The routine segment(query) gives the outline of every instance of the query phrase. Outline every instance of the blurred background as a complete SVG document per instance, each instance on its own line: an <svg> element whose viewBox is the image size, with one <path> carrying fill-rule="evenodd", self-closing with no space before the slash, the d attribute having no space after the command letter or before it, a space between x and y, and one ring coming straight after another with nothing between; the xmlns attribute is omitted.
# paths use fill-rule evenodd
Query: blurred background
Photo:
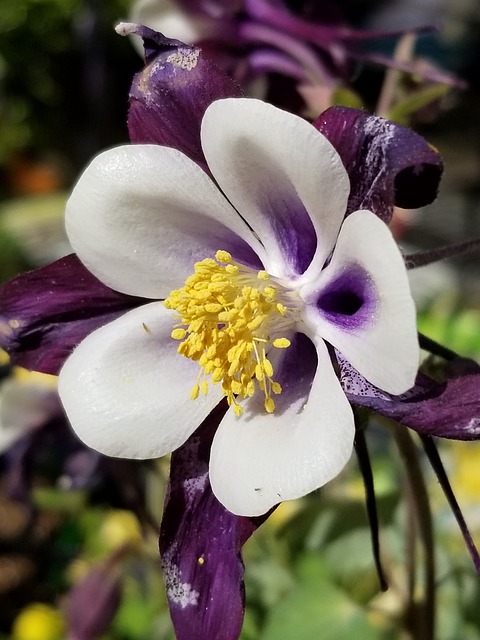
<svg viewBox="0 0 480 640"><path fill-rule="evenodd" d="M168 460L150 464L106 462L74 441L58 405L54 379L11 368L5 353L0 356L0 638L19 640L89 640L170 640L173 636L165 602L157 552L157 530L168 473ZM130 40L116 35L114 25L130 16L130 0L0 0L0 278L3 282L28 268L34 268L71 252L63 228L63 207L76 177L92 156L108 146L127 142L128 91L133 75L143 63ZM386 425L373 425L369 439L380 511L383 562L390 580L389 592L380 593L372 555L361 477L355 459L344 474L320 493L281 507L245 547L247 611L242 640L359 640L408 638L408 603L422 592L422 572L412 585L408 562L422 564L422 550L412 542L402 462ZM392 229L407 252L480 237L480 3L476 0L340 0L334 5L348 25L360 29L406 29L435 24L440 30L417 37L413 56L448 72L457 80L429 100L418 99L419 79L411 74L398 74L391 113L427 138L445 158L445 173L438 199L424 210L397 211ZM463 355L480 360L480 262L477 253L413 272L412 283L418 304L420 330ZM428 465L421 461L433 511L437 564L438 640L480 640L480 590L474 568L452 515ZM480 448L475 443L443 443L439 445L453 487L476 542L480 545ZM385 84L386 68L357 59L333 102L361 105L374 112ZM367 53L394 56L397 39L366 45ZM91 612L91 620L78 620L78 613ZM311 3L322 16L322 1ZM302 3L288 2L293 11ZM324 21L331 20L330 6Z"/></svg>

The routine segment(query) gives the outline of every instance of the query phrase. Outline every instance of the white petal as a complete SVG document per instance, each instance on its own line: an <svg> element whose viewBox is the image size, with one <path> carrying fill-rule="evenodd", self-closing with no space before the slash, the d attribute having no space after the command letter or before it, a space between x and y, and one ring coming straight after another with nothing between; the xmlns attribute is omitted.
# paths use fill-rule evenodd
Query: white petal
<svg viewBox="0 0 480 640"><path fill-rule="evenodd" d="M221 503L233 513L246 516L261 515L280 501L298 498L320 487L333 478L341 471L351 456L354 434L354 422L351 408L335 375L325 344L321 341L317 346L318 366L315 374L316 363L312 357L302 357L297 344L292 344L285 355L283 365L290 377L282 381L283 392L275 397L276 407L274 414L266 414L263 408L263 399L259 393L243 403L244 414L238 419L230 409L221 423L213 441L210 463L210 478L213 491ZM296 349L297 362L292 362L287 352L291 349ZM298 334L299 339L305 342L307 338ZM315 348L309 343L312 353Z"/></svg>
<svg viewBox="0 0 480 640"><path fill-rule="evenodd" d="M151 298L165 298L172 289L182 285L188 275L192 274L195 261L214 256L218 248L230 251L236 256L246 251L246 261L254 255L251 249L239 236L258 246L256 239L208 176L192 161L177 150L153 145L130 145L109 150L95 158L79 179L67 204L66 217L66 229L73 248L90 271L111 288L125 293Z"/></svg>
<svg viewBox="0 0 480 640"><path fill-rule="evenodd" d="M67 360L59 375L59 394L74 431L87 445L107 455L140 459L159 457L178 448L198 426L223 396L219 387L212 387L208 395L191 401L190 391L196 381L199 369L197 364L177 353L178 342L169 337L173 324L173 314L160 303L150 303L134 310L89 335Z"/></svg>
<svg viewBox="0 0 480 640"><path fill-rule="evenodd" d="M256 233L267 250L268 258L266 268L271 274L283 277L293 277L305 271L309 265L318 271L333 248L346 208L349 191L349 179L339 156L328 140L311 125L302 119L258 100L248 99L225 99L214 102L207 110L203 119L201 133L203 150L212 173L229 199ZM311 263L316 250L315 265Z"/></svg>
<svg viewBox="0 0 480 640"><path fill-rule="evenodd" d="M386 225L370 211L357 211L348 217L342 227L331 262L310 289L302 291L302 295L313 300L331 284L357 266L364 272L366 281L370 281L373 304L364 321L349 327L322 314L314 307L307 308L307 316L312 328L328 342L335 346L345 357L369 382L383 390L393 394L400 394L413 386L419 363L419 349L417 335L415 307L411 294L405 265L397 245Z"/></svg>

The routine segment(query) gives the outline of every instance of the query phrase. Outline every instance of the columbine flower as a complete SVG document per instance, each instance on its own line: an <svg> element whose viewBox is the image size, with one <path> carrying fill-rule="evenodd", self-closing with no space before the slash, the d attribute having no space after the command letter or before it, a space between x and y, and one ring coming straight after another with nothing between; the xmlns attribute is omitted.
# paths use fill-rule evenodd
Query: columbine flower
<svg viewBox="0 0 480 640"><path fill-rule="evenodd" d="M195 422L214 400L213 394L223 397L219 382L194 401L188 398L200 366L176 353L177 342L169 336L178 320L171 309L169 326L162 327L158 317L168 312L160 302L145 306L146 299L114 290L95 277L74 254L20 276L0 287L0 341L15 364L55 374L73 349L94 330L110 323L111 339L94 360L100 367L106 356L113 356L102 387L92 397L95 407L118 413L116 379L134 400L129 414L121 417L118 431L113 419L104 440L127 456L136 437L138 450L144 444L143 456L155 454L151 444L168 422L157 413L167 385L180 379L176 406L191 412L181 418L167 397L172 412L171 427L183 428L183 420ZM160 537L160 546L172 620L178 638L237 640L241 630L244 607L243 566L240 554L243 544L269 514L254 518L232 515L212 494L209 478L210 448L227 406L225 398L190 437L184 429L185 443L174 451ZM163 273L179 282L163 282L165 296L184 286L196 262L215 257L217 250L230 251L232 259L259 272L265 266L243 240L235 251L223 241L235 235L212 218L210 207L220 198L223 212L259 247L258 232L245 225L217 191L203 218L194 194L188 194L189 185L175 180L173 186L191 199L185 214L199 223L197 228L183 227L183 234L166 237L158 227L158 180L165 178L165 165L147 168L141 163L130 162L128 147L118 157L118 170L102 174L124 231L152 231L136 237L140 243L122 257L119 245L108 244L126 274L143 256L145 269L132 285L152 285L150 296L160 295L157 277ZM240 89L214 66L202 50L168 39L144 27L130 24L117 27L120 33L136 33L144 39L147 65L134 79L130 95L129 134L141 157L144 143L174 148L153 152L182 158L188 181L191 167L175 149L184 153L197 164L192 173L213 187L199 167L210 173L200 142L200 125L205 110L215 99L241 96ZM395 204L413 208L429 204L435 197L443 166L437 153L414 132L356 109L330 108L313 125L335 146L349 175L351 189L345 214L367 209L388 224ZM478 439L479 373L449 375L444 383L419 375L413 390L399 396L380 390L358 373L339 350L335 352L344 390L351 404L363 404L427 435ZM281 414L282 404L292 400L292 388L281 378L287 374L307 394L317 357L311 340L299 331L285 350L271 349L284 363L273 360L274 380L283 386L282 393L272 396L277 405L273 413L266 416L261 388L244 403L256 404L263 417L297 434L300 426ZM266 222L278 222L274 233L265 235L281 256L280 266L287 264L281 249L292 248L291 240L302 230L305 266L317 240L307 232L314 229L302 204L291 226L288 218L262 218ZM351 444L351 423L342 431L329 424L322 404L318 411L317 429L347 454ZM271 463L269 429L260 429L244 462L252 467ZM106 191L91 189L82 209L89 221L96 211L103 217ZM282 478L310 472L291 465L291 456L285 444L285 459L280 461ZM279 204L269 186L254 176L258 191L252 195L265 195L262 205ZM92 388L96 373L91 366L77 385L79 395ZM249 434L248 406L241 417L235 418L230 407L229 420L244 424L238 435ZM133 312L156 335L148 334L142 324L139 336L130 321ZM151 218L151 228L139 224L142 202ZM313 168L302 160L297 173L303 181L309 175ZM170 348L147 351L159 335ZM190 266L168 261L170 257L182 258L191 249ZM442 257L430 255L426 260L407 258L412 267ZM316 260L322 285L328 275L328 259L323 270ZM324 370L332 381L331 361L324 357ZM137 336L144 355L137 359L134 342ZM181 440L182 434L172 432L171 449ZM104 233L115 232L118 216L110 208L114 225ZM171 252L163 256L159 250L168 240ZM308 268L292 280L293 288L308 272ZM173 226L178 217L177 206L169 219ZM148 324L145 314L151 312L154 323ZM395 363L384 359L384 366L394 368ZM288 368L288 356L298 368ZM423 348L436 350L423 339ZM316 175L310 188L318 188ZM270 283L279 275L272 270ZM374 251L385 251L381 242ZM304 346L306 359L298 356ZM331 232L332 248L337 235ZM102 428L97 417L92 424ZM273 135L284 135L280 127ZM288 241L279 246L278 237Z"/></svg>
<svg viewBox="0 0 480 640"><path fill-rule="evenodd" d="M419 358L414 311L403 260L386 226L370 211L355 211L344 220L349 191L349 179L337 152L321 134L302 119L255 100L227 99L214 102L204 114L201 132L202 148L214 181L185 155L168 147L141 145L116 148L97 157L81 177L69 201L66 216L67 233L77 254L98 279L117 291L146 298L167 300L143 305L88 336L68 359L59 376L59 392L73 428L88 445L110 455L140 458L161 456L179 447L225 395L231 407L220 424L211 449L210 478L215 495L233 513L259 516L279 501L302 496L336 476L350 457L354 432L352 412L335 372L327 344L336 347L371 383L392 394L402 393L414 384Z"/></svg>

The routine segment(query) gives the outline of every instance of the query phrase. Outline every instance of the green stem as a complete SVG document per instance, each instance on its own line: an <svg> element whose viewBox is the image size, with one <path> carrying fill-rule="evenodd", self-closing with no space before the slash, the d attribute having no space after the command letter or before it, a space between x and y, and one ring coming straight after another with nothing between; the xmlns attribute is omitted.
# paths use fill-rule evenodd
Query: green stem
<svg viewBox="0 0 480 640"><path fill-rule="evenodd" d="M391 68L386 71L383 84L376 108L376 114L387 118L394 101L396 89L403 72L396 69ZM416 38L415 33L407 33L400 38L394 52L394 59L402 62L411 60L414 49Z"/></svg>
<svg viewBox="0 0 480 640"><path fill-rule="evenodd" d="M364 484L366 503L366 507L371 533L372 547L373 555L381 590L387 591L388 585L381 561L380 552L379 525L374 480L368 448L365 436L365 430L368 425L368 412L362 411L357 407L354 411L356 427L355 448L358 462Z"/></svg>
<svg viewBox="0 0 480 640"><path fill-rule="evenodd" d="M431 510L426 486L420 463L417 447L408 429L395 423L393 429L394 436L405 466L405 479L408 484L410 497L418 526L419 537L423 548L424 566L424 579L425 583L422 601L418 603L413 600L413 593L411 593L407 621L414 640L435 640L436 600L434 542Z"/></svg>

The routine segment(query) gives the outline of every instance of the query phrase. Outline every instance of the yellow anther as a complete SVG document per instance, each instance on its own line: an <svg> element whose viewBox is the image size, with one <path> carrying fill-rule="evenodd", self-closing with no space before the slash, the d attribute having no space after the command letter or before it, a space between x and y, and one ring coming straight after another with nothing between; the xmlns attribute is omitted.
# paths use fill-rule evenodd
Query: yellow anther
<svg viewBox="0 0 480 640"><path fill-rule="evenodd" d="M198 384L198 383L193 386L190 394L190 398L193 400L197 399L199 395L200 388Z"/></svg>
<svg viewBox="0 0 480 640"><path fill-rule="evenodd" d="M202 354L205 356L205 360L208 361L214 358L216 354L216 348L217 348L215 344L211 344L213 345L210 345L205 354ZM201 366L204 366L203 362L202 364L201 362Z"/></svg>
<svg viewBox="0 0 480 640"><path fill-rule="evenodd" d="M273 367L270 361L266 358L264 358L262 363L263 369L263 370L268 378L271 378L273 375Z"/></svg>
<svg viewBox="0 0 480 640"><path fill-rule="evenodd" d="M194 264L195 272L199 272L207 270L210 268L216 269L217 265L217 264L215 260L208 258ZM223 252L228 255L227 252Z"/></svg>
<svg viewBox="0 0 480 640"><path fill-rule="evenodd" d="M258 363L255 367L255 376L258 381L263 381L265 376L264 373L264 371L261 365L259 364Z"/></svg>
<svg viewBox="0 0 480 640"><path fill-rule="evenodd" d="M237 395L241 393L242 389L242 385L240 381L236 380L233 380L231 383L231 389L233 393Z"/></svg>
<svg viewBox="0 0 480 640"><path fill-rule="evenodd" d="M236 416L239 417L243 414L243 410L241 406L235 403L234 405L233 403L233 409Z"/></svg>
<svg viewBox="0 0 480 640"><path fill-rule="evenodd" d="M253 332L261 326L265 321L265 315L261 314L263 315L258 315L251 320L248 324L248 329Z"/></svg>
<svg viewBox="0 0 480 640"><path fill-rule="evenodd" d="M214 384L220 382L223 378L225 373L223 369L221 368L217 368L211 373L212 377L212 381Z"/></svg>
<svg viewBox="0 0 480 640"><path fill-rule="evenodd" d="M270 397L267 397L264 404L265 408L266 411L271 414L274 410L275 408L275 404L274 400Z"/></svg>
<svg viewBox="0 0 480 640"><path fill-rule="evenodd" d="M222 304L216 303L206 303L204 309L209 313L216 313L220 312L223 308Z"/></svg>
<svg viewBox="0 0 480 640"><path fill-rule="evenodd" d="M291 343L287 338L279 338L277 339L276 339L272 342L273 346L280 349L284 349L289 347Z"/></svg>
<svg viewBox="0 0 480 640"><path fill-rule="evenodd" d="M240 363L239 359L234 359L230 365L229 369L228 370L228 375L229 377L233 377L237 372L240 368Z"/></svg>
<svg viewBox="0 0 480 640"><path fill-rule="evenodd" d="M218 261L224 264L230 263L232 261L232 257L230 253L226 251L222 250L220 250L216 252L215 256Z"/></svg>
<svg viewBox="0 0 480 640"><path fill-rule="evenodd" d="M199 363L200 370L197 380L191 391L191 399L197 399L200 393L207 395L209 389L207 375L213 384L220 384L229 405L238 417L244 412L235 398L247 398L253 396L256 390L263 393L265 410L269 413L274 412L275 404L271 396L281 394L281 385L273 379L274 368L267 355L271 348L287 348L290 344L289 339L281 337L271 341L270 335L278 336L291 330L296 322L297 304L299 300L292 292L276 281L264 269L256 272L232 260L230 253L221 249L215 253L216 260L207 259L195 264L195 273L186 280L184 287L173 291L164 303L166 308L174 310L178 315L178 322L171 334L172 338L179 340L178 353Z"/></svg>
<svg viewBox="0 0 480 640"><path fill-rule="evenodd" d="M205 373L208 375L212 373L217 365L216 365L215 361L209 361L204 367Z"/></svg>

